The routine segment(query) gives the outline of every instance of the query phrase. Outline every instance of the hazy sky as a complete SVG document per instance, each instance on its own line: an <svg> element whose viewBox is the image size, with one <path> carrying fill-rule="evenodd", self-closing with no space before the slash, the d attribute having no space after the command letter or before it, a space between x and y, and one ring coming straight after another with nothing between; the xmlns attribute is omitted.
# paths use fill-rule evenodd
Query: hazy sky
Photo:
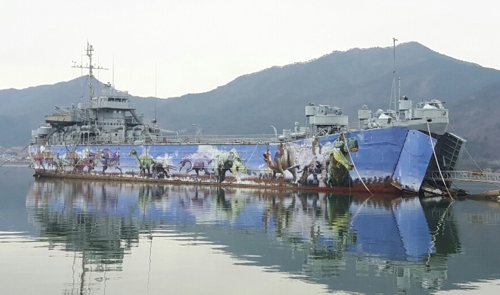
<svg viewBox="0 0 500 295"><path fill-rule="evenodd" d="M500 17L500 0L463 1L459 0L376 0L204 0L93 0L79 1L57 0L30 1L22 0L0 0L0 30L2 39L0 53L0 89L14 88L19 89L71 80L81 75L81 70L72 68L72 60L81 63L87 41L94 46L95 63L110 69L96 73L101 82L114 82L117 88L138 96L156 96L164 98L208 91L225 84L240 76L272 67L310 60L335 51L343 51L353 48L390 47L394 36L401 42L416 41L440 53L487 67L500 69L499 39Z"/></svg>

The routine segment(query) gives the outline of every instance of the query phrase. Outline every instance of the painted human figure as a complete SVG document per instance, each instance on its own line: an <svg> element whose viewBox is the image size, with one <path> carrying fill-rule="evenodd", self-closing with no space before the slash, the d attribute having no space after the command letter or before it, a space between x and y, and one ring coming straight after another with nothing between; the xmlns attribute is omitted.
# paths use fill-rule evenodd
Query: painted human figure
<svg viewBox="0 0 500 295"><path fill-rule="evenodd" d="M319 137L314 137L313 141L312 142L312 153L315 157L316 155L316 148L320 149L319 150L318 154L321 154L322 146L322 144L320 142Z"/></svg>

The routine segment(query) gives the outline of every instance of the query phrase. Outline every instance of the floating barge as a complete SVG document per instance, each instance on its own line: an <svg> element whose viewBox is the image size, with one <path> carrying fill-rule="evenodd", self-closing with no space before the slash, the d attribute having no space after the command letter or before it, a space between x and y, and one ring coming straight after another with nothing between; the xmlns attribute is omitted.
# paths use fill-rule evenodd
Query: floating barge
<svg viewBox="0 0 500 295"><path fill-rule="evenodd" d="M425 178L428 171L455 170L465 140L447 130L449 113L440 100L423 100L415 105L405 95L400 98L396 109L372 112L365 105L359 109L357 122L350 124L348 118L339 107L312 104L305 105L306 126L300 126L297 121L293 129L284 129L280 135L273 126L274 134L227 136L209 136L201 134L200 128L194 137L163 129L156 124L156 120L147 121L132 108L127 93L118 91L108 84L101 94L94 95L92 57L93 47L88 44L87 55L90 61L88 66L80 67L89 69L89 104L79 103L70 107L57 107L58 112L45 116L45 122L33 131L29 152L36 177L72 178L148 182L171 182L196 183L203 182L207 184L341 192L406 193L416 194L426 192L438 193L449 190L451 182L444 179L430 182Z"/></svg>

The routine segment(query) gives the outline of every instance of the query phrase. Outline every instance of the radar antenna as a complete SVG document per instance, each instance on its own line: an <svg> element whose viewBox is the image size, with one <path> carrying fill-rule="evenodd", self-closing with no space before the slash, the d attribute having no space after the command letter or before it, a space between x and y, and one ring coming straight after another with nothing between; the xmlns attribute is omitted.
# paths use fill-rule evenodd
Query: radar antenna
<svg viewBox="0 0 500 295"><path fill-rule="evenodd" d="M82 65L84 64L77 65L76 62L72 62L74 63L72 67L74 68L87 69L89 70L89 81L90 97L91 99L94 95L94 91L93 80L94 76L93 74L93 70L107 70L109 69L99 66L97 66L93 65L92 60L93 53L92 53L94 50L92 45L87 41L87 47L85 48L86 54L84 54L88 57L89 61L89 65Z"/></svg>

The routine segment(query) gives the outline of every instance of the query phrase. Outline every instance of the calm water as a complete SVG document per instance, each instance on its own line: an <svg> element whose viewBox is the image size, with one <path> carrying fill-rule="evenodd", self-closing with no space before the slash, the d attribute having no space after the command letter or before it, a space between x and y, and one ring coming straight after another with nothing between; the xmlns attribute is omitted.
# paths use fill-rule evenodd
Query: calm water
<svg viewBox="0 0 500 295"><path fill-rule="evenodd" d="M27 168L1 167L0 173L0 289L2 294L321 294L333 293L366 294L500 294L500 208L498 203L486 203L470 200L453 202L433 201L421 202L414 198L392 199L382 196L338 196L309 193L293 193L285 194L244 189L218 189L214 187L175 186L46 180L35 180ZM470 191L482 191L491 187L471 185Z"/></svg>

